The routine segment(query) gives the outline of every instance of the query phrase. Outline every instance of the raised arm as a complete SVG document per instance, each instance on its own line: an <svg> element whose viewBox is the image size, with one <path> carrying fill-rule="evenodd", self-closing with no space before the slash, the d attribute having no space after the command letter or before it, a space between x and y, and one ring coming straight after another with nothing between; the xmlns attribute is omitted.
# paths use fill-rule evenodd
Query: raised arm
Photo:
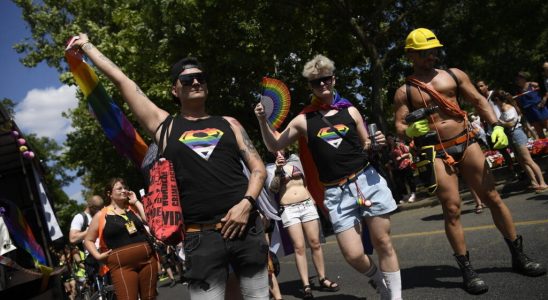
<svg viewBox="0 0 548 300"><path fill-rule="evenodd" d="M285 148L294 142L299 136L304 134L306 126L306 122L305 115L301 114L296 117L290 122L282 133L276 136L273 129L268 122L267 122L263 105L259 102L254 109L260 128L264 143L269 151L274 153L277 151Z"/></svg>
<svg viewBox="0 0 548 300"><path fill-rule="evenodd" d="M168 113L158 107L144 94L136 83L129 78L109 59L100 52L90 41L86 34L79 34L79 39L74 42L73 48L81 49L99 70L113 82L120 91L124 99L127 103L141 125L153 137L154 131L163 120L167 117Z"/></svg>
<svg viewBox="0 0 548 300"><path fill-rule="evenodd" d="M143 205L137 198L135 192L131 191L130 190L128 195L129 199L129 204L134 207L134 208L138 213L137 217L138 216L145 224L147 221L146 216Z"/></svg>

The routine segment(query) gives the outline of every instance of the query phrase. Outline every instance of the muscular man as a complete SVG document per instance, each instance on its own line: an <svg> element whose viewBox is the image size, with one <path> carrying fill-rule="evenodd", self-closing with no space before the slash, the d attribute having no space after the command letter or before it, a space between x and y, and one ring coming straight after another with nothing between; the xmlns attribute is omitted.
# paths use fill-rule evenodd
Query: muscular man
<svg viewBox="0 0 548 300"><path fill-rule="evenodd" d="M171 119L169 113L155 105L141 90L138 85L129 78L90 42L87 35L81 33L73 47L84 52L97 68L115 84L134 115L147 132L152 135L158 145L161 132L158 128L172 120L166 144L159 149L173 164L182 204L186 228L185 255L189 263L184 275L189 281L189 291L192 299L224 299L229 263L240 280L240 289L245 299L268 299L268 277L266 265L268 247L264 238L262 225L255 209L255 200L262 188L266 175L265 167L245 130L237 120L231 117L209 115L206 111L206 101L208 96L207 79L204 67L194 58L183 58L172 66L170 75L171 95L180 107L179 114ZM248 179L242 171L242 159L251 173Z"/></svg>
<svg viewBox="0 0 548 300"><path fill-rule="evenodd" d="M474 294L486 293L489 287L474 270L470 262L460 218L461 206L461 199L458 188L457 172L461 173L470 186L490 209L495 224L503 236L511 252L513 270L528 276L539 276L546 272L544 267L528 258L523 252L521 235L517 235L510 211L501 199L494 185L494 181L479 145L474 140L474 134L469 128L465 112L461 110L457 100L459 93L466 100L472 103L479 115L493 127L492 139L495 148L505 147L508 141L503 128L498 122L493 110L484 97L476 91L467 74L456 68L445 70L435 68L438 50L442 45L431 30L420 28L413 31L407 36L405 49L408 59L412 62L414 71L407 79L406 84L400 87L395 94L395 122L398 133L414 138L416 144L427 149L433 145L435 150L434 168L437 178L437 186L436 193L442 205L445 221L445 231L463 275L465 291ZM431 114L425 114L418 120L407 125L405 118L410 113L427 106ZM417 111L411 116L418 116Z"/></svg>

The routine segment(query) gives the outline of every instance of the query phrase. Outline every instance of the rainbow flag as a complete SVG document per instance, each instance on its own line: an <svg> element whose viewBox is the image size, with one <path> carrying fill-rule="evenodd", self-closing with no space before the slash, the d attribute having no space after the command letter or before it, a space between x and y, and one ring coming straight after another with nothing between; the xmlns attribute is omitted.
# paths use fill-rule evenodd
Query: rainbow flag
<svg viewBox="0 0 548 300"><path fill-rule="evenodd" d="M113 144L118 153L129 158L138 166L140 166L147 150L147 146L141 137L119 107L106 92L92 68L84 61L81 53L73 50L65 51L65 57L72 73L76 81L88 103L89 110L99 122L106 136Z"/></svg>
<svg viewBox="0 0 548 300"><path fill-rule="evenodd" d="M17 206L10 201L5 200L0 203L4 208L2 216L6 225L16 244L27 251L32 257L36 265L46 265L47 261L43 250L36 240L32 231L25 218Z"/></svg>

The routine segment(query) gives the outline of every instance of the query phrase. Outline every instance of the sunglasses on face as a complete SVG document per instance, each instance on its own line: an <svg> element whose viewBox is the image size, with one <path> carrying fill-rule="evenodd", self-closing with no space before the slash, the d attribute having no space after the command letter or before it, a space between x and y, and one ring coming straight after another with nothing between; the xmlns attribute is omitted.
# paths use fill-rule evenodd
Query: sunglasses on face
<svg viewBox="0 0 548 300"><path fill-rule="evenodd" d="M417 51L412 51L412 53L417 53L420 58L426 58L430 56L430 55L437 56L438 54L438 49L434 48L432 49L423 50Z"/></svg>
<svg viewBox="0 0 548 300"><path fill-rule="evenodd" d="M333 75L328 75L330 76L327 76L311 80L309 80L309 84L310 84L312 88L320 88L322 83L325 85L331 85L333 81Z"/></svg>
<svg viewBox="0 0 548 300"><path fill-rule="evenodd" d="M179 75L178 79L183 86L192 86L194 82L195 78L197 80L199 84L205 84L206 82L206 78L205 73L201 72L199 73L195 73Z"/></svg>

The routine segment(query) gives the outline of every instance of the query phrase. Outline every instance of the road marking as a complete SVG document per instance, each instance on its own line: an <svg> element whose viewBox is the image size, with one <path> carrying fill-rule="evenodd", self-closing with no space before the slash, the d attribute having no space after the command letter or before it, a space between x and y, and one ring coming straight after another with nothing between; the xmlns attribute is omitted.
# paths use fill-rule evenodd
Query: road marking
<svg viewBox="0 0 548 300"><path fill-rule="evenodd" d="M445 230L436 230L434 231L420 232L401 234L392 235L391 238L402 238L409 237L426 236L440 234L445 234ZM548 223L548 219L543 220L536 220L519 222L515 222L514 225L517 226L535 225L540 224L544 224ZM465 232L472 231L476 231L490 229L496 229L495 225L482 225L484 226L466 227L462 228Z"/></svg>
<svg viewBox="0 0 548 300"><path fill-rule="evenodd" d="M445 234L445 230L433 230L435 231L419 232L391 235L391 239L400 238L426 236L440 234ZM543 220L536 220L517 222L514 223L515 226L520 226L533 225L544 224L548 223L548 218ZM472 231L476 231L490 229L496 229L495 225L482 225L484 226L466 227L463 228L465 232ZM335 244L338 242L335 240L331 241L328 241L324 244L330 245L328 244Z"/></svg>

